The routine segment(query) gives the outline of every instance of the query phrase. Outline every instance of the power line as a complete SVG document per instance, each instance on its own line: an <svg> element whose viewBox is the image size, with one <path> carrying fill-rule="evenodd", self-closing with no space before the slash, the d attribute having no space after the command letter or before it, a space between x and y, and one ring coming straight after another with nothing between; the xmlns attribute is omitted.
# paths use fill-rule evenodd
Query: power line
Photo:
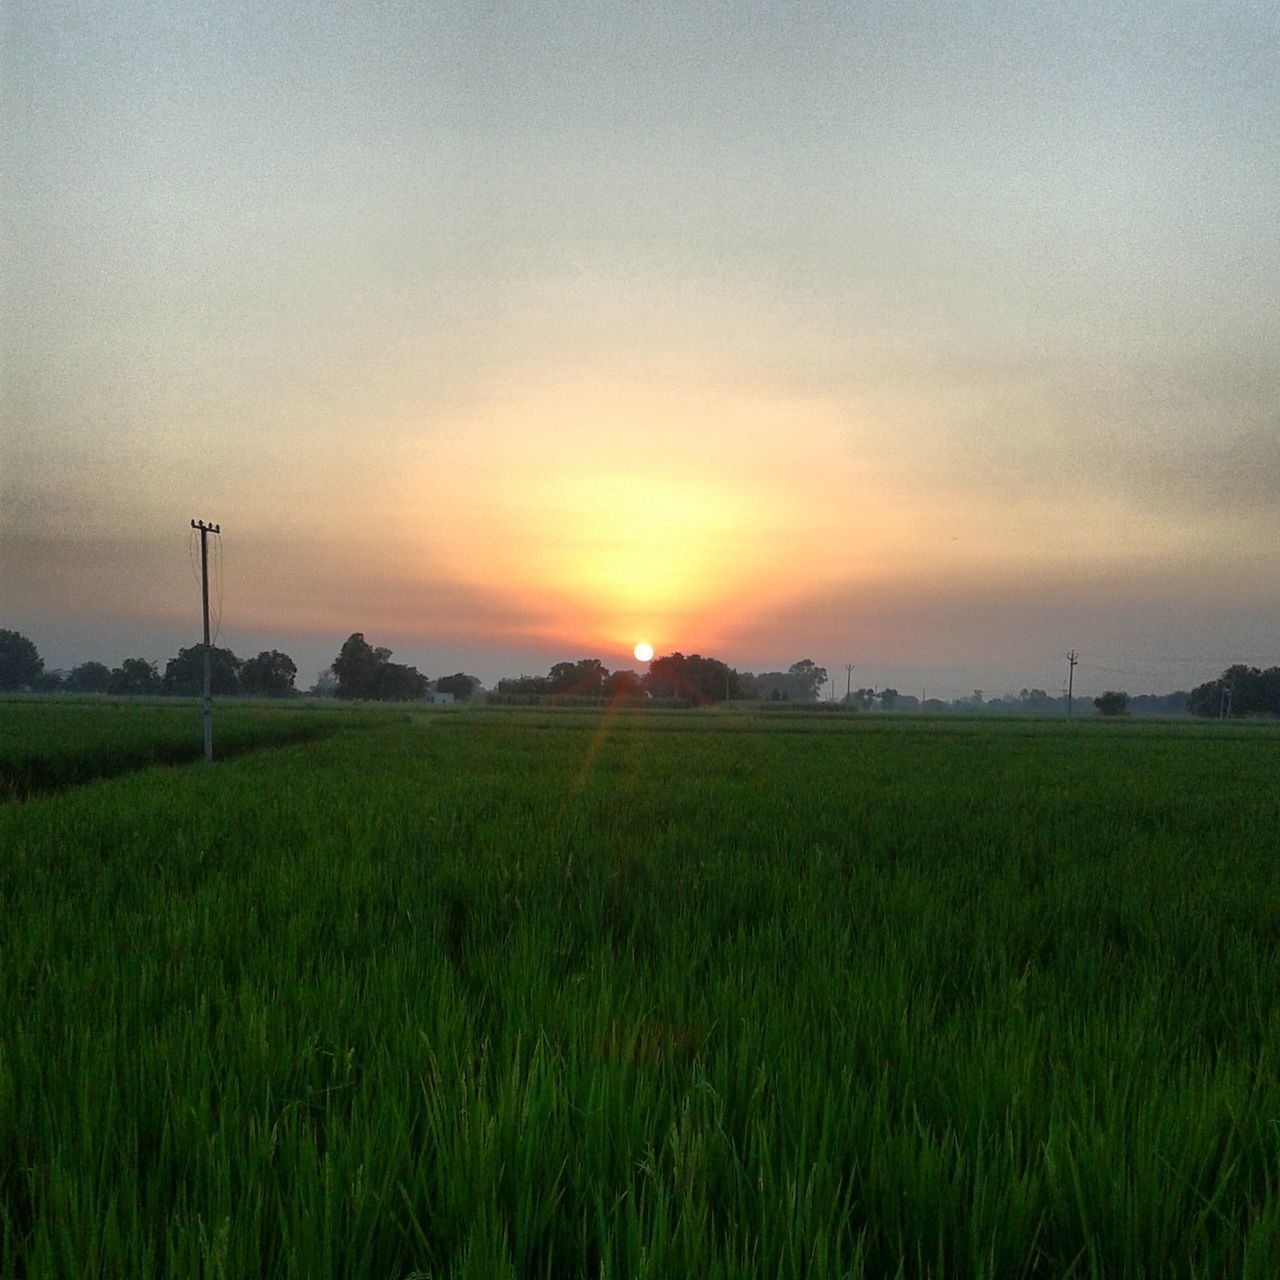
<svg viewBox="0 0 1280 1280"><path fill-rule="evenodd" d="M1255 655L1250 659L1242 659L1238 654L1226 659L1222 656L1188 655L1177 657L1125 654L1099 654L1095 655L1105 661L1119 661L1140 664L1183 665L1202 664L1228 666L1241 661L1250 661L1255 665L1265 665L1272 662L1272 658L1260 658Z"/></svg>
<svg viewBox="0 0 1280 1280"><path fill-rule="evenodd" d="M216 609L213 641L215 645L220 637L223 615L224 580L223 567L223 548L221 535L215 545L215 570L214 574L216 597Z"/></svg>
<svg viewBox="0 0 1280 1280"><path fill-rule="evenodd" d="M199 568L197 562L197 547L198 541L195 529L191 527L188 531L187 544L189 563L193 581L197 590L201 590L201 580Z"/></svg>

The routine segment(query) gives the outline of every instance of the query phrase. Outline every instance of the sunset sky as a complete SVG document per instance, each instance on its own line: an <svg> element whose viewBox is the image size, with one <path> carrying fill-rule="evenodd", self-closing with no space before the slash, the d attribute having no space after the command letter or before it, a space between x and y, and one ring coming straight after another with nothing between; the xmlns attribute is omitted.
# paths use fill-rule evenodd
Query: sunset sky
<svg viewBox="0 0 1280 1280"><path fill-rule="evenodd" d="M1207 680L1232 660L1280 664L1280 23L1274 3L690 3L64 4L15 1L3 15L3 283L0 469L0 624L29 634L52 667L137 654L161 661L199 638L199 594L189 562L191 516L222 523L221 639L243 657L272 646L294 654L305 686L356 629L433 677L464 668L488 681L588 655L621 667L639 639L763 671L808 656L859 683L949 695L1063 684L1068 648L1081 651L1078 687L1161 691Z"/></svg>

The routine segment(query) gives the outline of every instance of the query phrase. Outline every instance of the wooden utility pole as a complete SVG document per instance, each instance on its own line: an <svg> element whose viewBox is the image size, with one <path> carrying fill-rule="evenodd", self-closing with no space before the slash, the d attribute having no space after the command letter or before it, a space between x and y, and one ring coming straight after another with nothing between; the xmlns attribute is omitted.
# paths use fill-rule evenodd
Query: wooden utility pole
<svg viewBox="0 0 1280 1280"><path fill-rule="evenodd" d="M850 696L851 692L851 675L855 664L849 663L846 666L846 674L847 678L846 685L846 697L845 704L847 709L851 704Z"/></svg>
<svg viewBox="0 0 1280 1280"><path fill-rule="evenodd" d="M1067 656L1069 664L1069 676L1067 696L1067 717L1071 719L1073 700L1073 686L1074 668L1078 661L1078 656L1076 651L1072 649Z"/></svg>
<svg viewBox="0 0 1280 1280"><path fill-rule="evenodd" d="M209 533L220 534L220 526L192 519L191 527L200 531L201 551L203 626L203 753L206 764L212 762L212 701L211 678L211 649L209 613L207 537Z"/></svg>

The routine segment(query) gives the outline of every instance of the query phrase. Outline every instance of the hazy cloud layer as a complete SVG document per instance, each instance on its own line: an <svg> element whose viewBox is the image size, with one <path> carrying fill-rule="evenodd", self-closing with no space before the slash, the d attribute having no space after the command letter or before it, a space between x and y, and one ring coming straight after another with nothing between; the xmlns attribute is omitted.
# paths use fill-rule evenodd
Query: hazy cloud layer
<svg viewBox="0 0 1280 1280"><path fill-rule="evenodd" d="M760 665L846 643L944 668L965 645L1007 654L1010 676L1040 648L1115 633L1132 649L1171 634L1213 650L1260 645L1276 615L1272 578L1256 558L1280 533L1280 150L1279 36L1271 6L743 5L531 5L504 11L460 3L374 11L197 4L173 10L125 3L18 8L4 28L0 430L0 608L61 654L92 636L179 635L192 607L186 521L204 515L226 526L226 614L248 637L281 635L319 655L355 627L513 669L584 651L623 655L641 634L671 648L727 647Z"/></svg>

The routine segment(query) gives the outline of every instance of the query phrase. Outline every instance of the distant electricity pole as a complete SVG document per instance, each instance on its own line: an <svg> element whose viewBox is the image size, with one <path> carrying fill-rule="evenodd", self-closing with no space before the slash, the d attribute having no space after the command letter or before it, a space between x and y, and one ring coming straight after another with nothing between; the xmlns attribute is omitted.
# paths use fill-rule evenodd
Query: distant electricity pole
<svg viewBox="0 0 1280 1280"><path fill-rule="evenodd" d="M846 707L851 706L851 675L855 665L849 662L846 666L846 674L847 678L846 687Z"/></svg>
<svg viewBox="0 0 1280 1280"><path fill-rule="evenodd" d="M202 586L203 625L203 754L206 763L212 763L212 701L211 678L211 650L209 613L207 537L209 533L220 534L220 525L191 519L191 527L200 531Z"/></svg>
<svg viewBox="0 0 1280 1280"><path fill-rule="evenodd" d="M1068 653L1067 657L1069 664L1069 676L1067 694L1067 716L1071 719L1073 702L1073 687L1074 669L1078 662L1078 655L1074 648Z"/></svg>

